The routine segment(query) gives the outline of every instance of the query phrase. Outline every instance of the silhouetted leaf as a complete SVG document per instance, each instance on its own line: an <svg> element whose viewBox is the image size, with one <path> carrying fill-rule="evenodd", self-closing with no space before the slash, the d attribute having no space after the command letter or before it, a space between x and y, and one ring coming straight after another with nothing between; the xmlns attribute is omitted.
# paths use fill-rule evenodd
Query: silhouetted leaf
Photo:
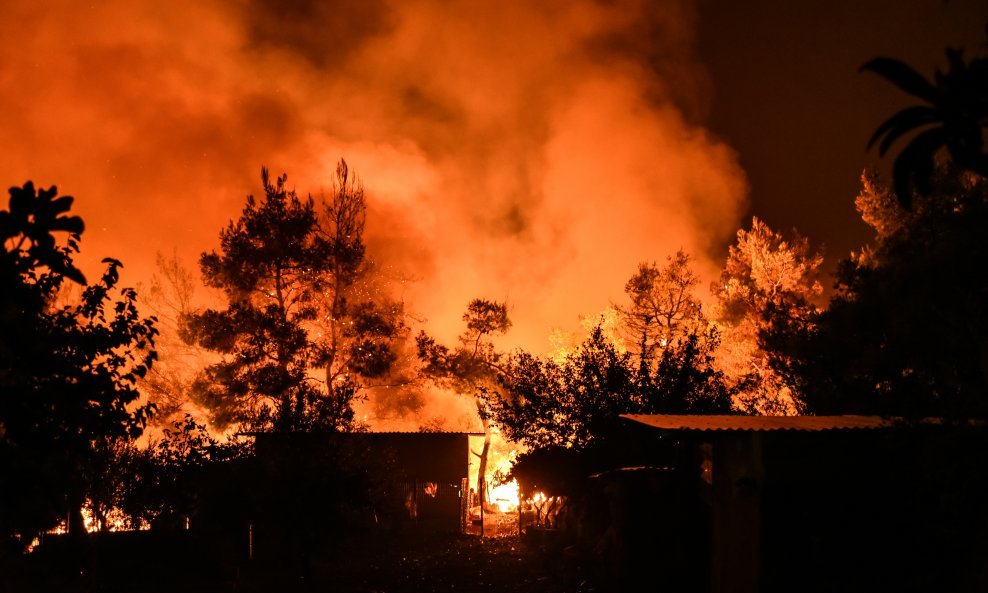
<svg viewBox="0 0 988 593"><path fill-rule="evenodd" d="M935 87L921 75L909 66L899 60L881 57L872 60L863 65L859 70L875 72L908 93L932 103L937 101L938 95Z"/></svg>
<svg viewBox="0 0 988 593"><path fill-rule="evenodd" d="M53 215L61 214L69 211L74 200L73 196L63 196L52 201L48 209Z"/></svg>
<svg viewBox="0 0 988 593"><path fill-rule="evenodd" d="M926 196L931 190L930 180L935 164L935 156L946 140L946 132L940 128L935 128L921 133L911 140L897 157L893 166L893 184L896 195L903 207L909 207L911 203L911 195L913 188Z"/></svg>
<svg viewBox="0 0 988 593"><path fill-rule="evenodd" d="M33 183L29 181L22 187L12 187L9 191L10 196L9 203L10 211L13 215L26 218L27 213L32 210L32 205L35 199L36 193L34 189Z"/></svg>
<svg viewBox="0 0 988 593"><path fill-rule="evenodd" d="M154 328L149 321L140 319L134 303L136 293L123 291L121 300L112 301L109 296L120 263L113 259L100 283L85 287L77 305L58 305L58 296L67 279L83 284L87 281L72 261L84 223L78 216L59 216L71 210L72 197L57 198L56 187L36 191L30 182L10 190L11 211L0 211L0 232L5 238L0 256L0 310L3 314L3 325L0 329L0 370L0 422L3 426L4 455L0 455L0 474L17 484L20 495L7 488L0 520L0 539L10 540L10 530L29 536L50 528L67 509L81 522L80 506L87 497L93 499L98 477L93 473L107 442L140 435L151 408L134 404L140 396L134 384L138 373L146 372L151 358L145 349L154 347ZM9 517L24 510L46 516L10 523ZM56 232L70 232L62 245ZM29 472L11 470L11 465L31 468Z"/></svg>
<svg viewBox="0 0 988 593"><path fill-rule="evenodd" d="M903 110L894 115L879 126L868 142L867 146L869 150L878 139L887 134L879 149L880 155L884 155L890 146L896 139L918 127L936 122L938 118L937 112L932 108L924 106L915 106Z"/></svg>
<svg viewBox="0 0 988 593"><path fill-rule="evenodd" d="M62 272L66 277L81 285L85 285L87 282L83 273L78 269L73 266L65 268Z"/></svg>
<svg viewBox="0 0 988 593"><path fill-rule="evenodd" d="M14 236L16 234L17 230L11 215L8 211L0 211L0 240Z"/></svg>
<svg viewBox="0 0 988 593"><path fill-rule="evenodd" d="M54 220L50 226L50 230L55 231L63 231L75 234L81 234L84 230L84 223L80 216L75 216L71 217L60 217Z"/></svg>

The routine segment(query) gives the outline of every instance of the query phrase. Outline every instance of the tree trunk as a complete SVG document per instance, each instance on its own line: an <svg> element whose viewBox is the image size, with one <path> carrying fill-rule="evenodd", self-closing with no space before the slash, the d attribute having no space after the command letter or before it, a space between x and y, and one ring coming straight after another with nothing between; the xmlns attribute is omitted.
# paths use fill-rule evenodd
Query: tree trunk
<svg viewBox="0 0 988 593"><path fill-rule="evenodd" d="M86 537L87 533L84 519L82 511L84 502L81 497L75 496L70 496L70 501L67 525L68 533L72 539L81 539Z"/></svg>
<svg viewBox="0 0 988 593"><path fill-rule="evenodd" d="M480 504L485 510L489 508L487 497L486 477L488 460L491 441L491 433L490 424L483 411L481 415L484 431L484 442L482 450L479 456L477 491Z"/></svg>

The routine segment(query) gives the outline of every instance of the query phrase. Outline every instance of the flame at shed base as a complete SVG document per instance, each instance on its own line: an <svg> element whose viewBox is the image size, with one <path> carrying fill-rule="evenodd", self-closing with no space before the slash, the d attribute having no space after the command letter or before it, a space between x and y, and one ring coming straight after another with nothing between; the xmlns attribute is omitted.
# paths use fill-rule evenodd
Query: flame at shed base
<svg viewBox="0 0 988 593"><path fill-rule="evenodd" d="M519 487L516 479L492 488L489 493L489 500L498 507L499 510L504 513L516 511L519 504Z"/></svg>

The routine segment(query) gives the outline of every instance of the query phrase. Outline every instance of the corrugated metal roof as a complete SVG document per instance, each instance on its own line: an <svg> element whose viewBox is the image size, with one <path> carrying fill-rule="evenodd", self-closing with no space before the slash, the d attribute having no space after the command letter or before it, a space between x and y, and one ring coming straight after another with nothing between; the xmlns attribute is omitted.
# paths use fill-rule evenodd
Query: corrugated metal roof
<svg viewBox="0 0 988 593"><path fill-rule="evenodd" d="M422 434L459 435L480 436L484 436L485 432L446 431L448 430L431 430L427 431L409 430L404 431L400 430L394 431L369 431L362 433L347 433L350 434L392 435L399 434Z"/></svg>
<svg viewBox="0 0 988 593"><path fill-rule="evenodd" d="M610 475L631 474L639 472L647 472L651 471L664 472L674 471L675 468L666 466L636 466L632 467L623 467L605 471L599 473L591 474L588 478L597 479Z"/></svg>
<svg viewBox="0 0 988 593"><path fill-rule="evenodd" d="M814 432L832 430L851 430L874 429L893 426L892 420L876 416L856 416L852 415L834 416L750 416L728 415L640 415L628 414L620 417L657 429L708 431L769 431L790 430Z"/></svg>

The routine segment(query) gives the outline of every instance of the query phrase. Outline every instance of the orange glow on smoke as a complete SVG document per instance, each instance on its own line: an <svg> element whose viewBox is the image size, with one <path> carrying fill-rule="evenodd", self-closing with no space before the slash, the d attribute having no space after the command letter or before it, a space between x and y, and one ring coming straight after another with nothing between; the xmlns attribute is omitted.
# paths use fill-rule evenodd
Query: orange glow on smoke
<svg viewBox="0 0 988 593"><path fill-rule="evenodd" d="M396 291L439 339L450 343L459 332L463 306L475 296L510 300L515 325L509 343L544 352L550 327L573 327L579 314L607 307L639 260L659 259L681 247L694 253L711 274L704 255L730 237L744 206L746 184L733 151L693 122L705 102L703 74L691 54L696 16L691 2L502 2L306 3L289 12L268 1L179 0L164 7L156 2L44 3L16 0L0 5L0 109L13 116L0 121L0 142L12 147L0 167L0 177L9 185L31 179L78 197L77 208L88 224L82 247L90 276L105 255L121 257L127 285L148 280L156 252L177 253L193 268L197 254L216 245L218 230L241 210L246 193L258 193L260 165L284 172L302 193L329 189L336 160L344 156L365 182L371 209L367 222L371 252L396 279Z"/></svg>

